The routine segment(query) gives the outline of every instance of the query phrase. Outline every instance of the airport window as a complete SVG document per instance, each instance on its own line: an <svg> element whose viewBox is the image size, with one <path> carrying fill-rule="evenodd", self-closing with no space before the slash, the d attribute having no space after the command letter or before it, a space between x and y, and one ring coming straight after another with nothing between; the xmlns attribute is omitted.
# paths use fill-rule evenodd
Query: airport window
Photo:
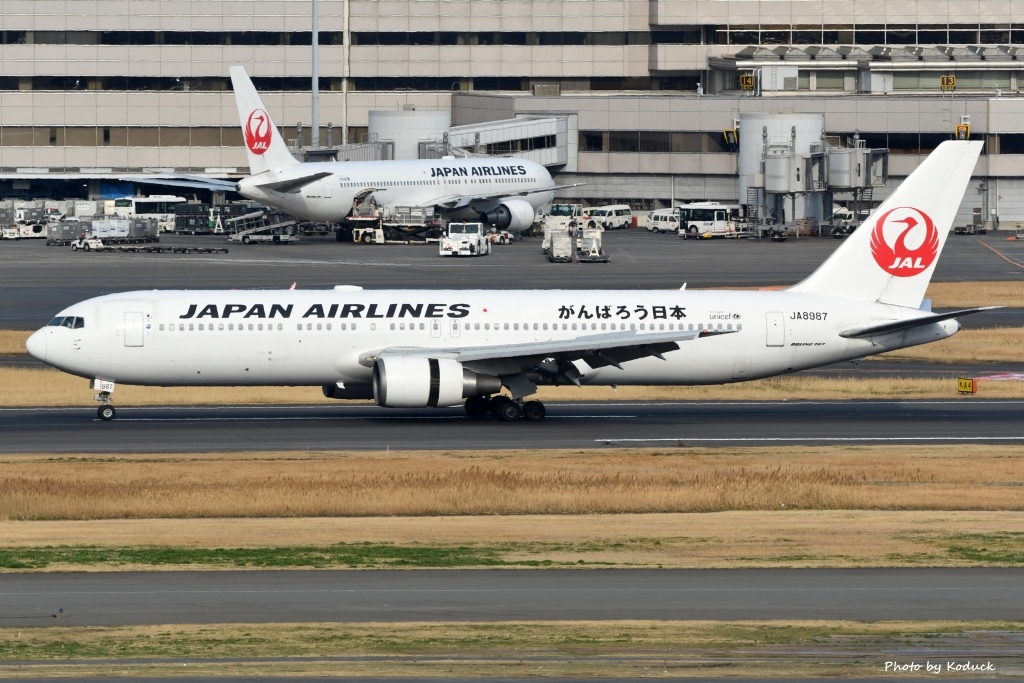
<svg viewBox="0 0 1024 683"><path fill-rule="evenodd" d="M609 145L608 151L613 152L640 152L639 131L610 131L608 135Z"/></svg>

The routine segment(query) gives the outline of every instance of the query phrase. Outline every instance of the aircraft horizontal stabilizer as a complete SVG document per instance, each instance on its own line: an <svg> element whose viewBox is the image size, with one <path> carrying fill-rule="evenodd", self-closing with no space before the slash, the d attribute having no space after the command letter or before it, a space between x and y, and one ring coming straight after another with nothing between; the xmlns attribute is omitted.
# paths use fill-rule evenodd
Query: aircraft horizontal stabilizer
<svg viewBox="0 0 1024 683"><path fill-rule="evenodd" d="M257 185L260 189L284 193L293 193L297 192L304 187L333 174L329 172L319 172L310 175L288 180L266 183Z"/></svg>
<svg viewBox="0 0 1024 683"><path fill-rule="evenodd" d="M236 192L236 182L222 179L183 175L175 175L173 176L126 176L118 179L123 181L144 184L162 185L172 187L180 187L225 192Z"/></svg>
<svg viewBox="0 0 1024 683"><path fill-rule="evenodd" d="M984 311L1002 308L1000 305L965 309L878 325L847 330L840 333L840 337L859 339L915 328Z"/></svg>

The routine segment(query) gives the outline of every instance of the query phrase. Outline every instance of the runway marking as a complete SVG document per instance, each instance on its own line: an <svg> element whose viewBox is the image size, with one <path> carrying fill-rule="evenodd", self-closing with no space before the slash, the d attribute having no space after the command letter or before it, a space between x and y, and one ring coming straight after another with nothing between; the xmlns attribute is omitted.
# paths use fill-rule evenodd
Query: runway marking
<svg viewBox="0 0 1024 683"><path fill-rule="evenodd" d="M348 420L365 420L375 416L340 416L330 416L254 417L187 417L117 418L115 422L224 422L257 421L263 422L272 421L325 421ZM390 415L385 414L378 416L383 419L390 420L457 420L461 421L470 420L468 416L451 415L429 416ZM565 415L553 416L549 415L546 419L551 420L578 419L626 419L639 417L635 415ZM97 418L93 418L94 422L102 421Z"/></svg>
<svg viewBox="0 0 1024 683"><path fill-rule="evenodd" d="M962 437L950 436L908 437L895 436L891 437L754 437L716 438L694 437L658 438L617 438L593 439L599 443L673 442L794 442L798 443L811 442L881 442L904 441L941 442L955 441L959 442L982 441L1024 441L1024 436L982 436Z"/></svg>
<svg viewBox="0 0 1024 683"><path fill-rule="evenodd" d="M984 242L977 238L976 242L982 246L990 250L996 254L1001 258L1011 264L1020 268L1024 269L1024 265L1010 258L992 246Z"/></svg>

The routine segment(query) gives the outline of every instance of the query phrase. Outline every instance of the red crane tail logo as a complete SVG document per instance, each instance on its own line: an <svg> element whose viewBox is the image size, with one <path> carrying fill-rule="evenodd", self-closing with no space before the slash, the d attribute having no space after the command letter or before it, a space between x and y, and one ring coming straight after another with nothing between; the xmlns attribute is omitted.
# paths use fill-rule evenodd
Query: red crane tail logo
<svg viewBox="0 0 1024 683"><path fill-rule="evenodd" d="M256 109L251 112L246 123L244 134L246 145L250 152L257 155L262 155L268 151L272 137L272 128L269 115L263 109Z"/></svg>
<svg viewBox="0 0 1024 683"><path fill-rule="evenodd" d="M940 243L938 232L929 216L918 209L910 207L897 207L886 212L877 220L872 232L870 246L874 260L885 272L898 277L912 277L928 269L934 262L938 254Z"/></svg>

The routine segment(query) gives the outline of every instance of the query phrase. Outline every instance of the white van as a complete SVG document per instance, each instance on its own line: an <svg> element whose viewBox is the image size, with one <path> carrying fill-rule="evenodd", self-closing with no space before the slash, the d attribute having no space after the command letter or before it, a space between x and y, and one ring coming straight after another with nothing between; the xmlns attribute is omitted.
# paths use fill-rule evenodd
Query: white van
<svg viewBox="0 0 1024 683"><path fill-rule="evenodd" d="M647 230L656 233L671 232L676 233L679 227L679 220L677 211L674 209L663 209L653 211L647 215Z"/></svg>
<svg viewBox="0 0 1024 683"><path fill-rule="evenodd" d="M589 220L585 223L586 227L601 227L607 230L626 228L632 227L632 211L628 205L610 205L608 206L597 207L588 210Z"/></svg>

